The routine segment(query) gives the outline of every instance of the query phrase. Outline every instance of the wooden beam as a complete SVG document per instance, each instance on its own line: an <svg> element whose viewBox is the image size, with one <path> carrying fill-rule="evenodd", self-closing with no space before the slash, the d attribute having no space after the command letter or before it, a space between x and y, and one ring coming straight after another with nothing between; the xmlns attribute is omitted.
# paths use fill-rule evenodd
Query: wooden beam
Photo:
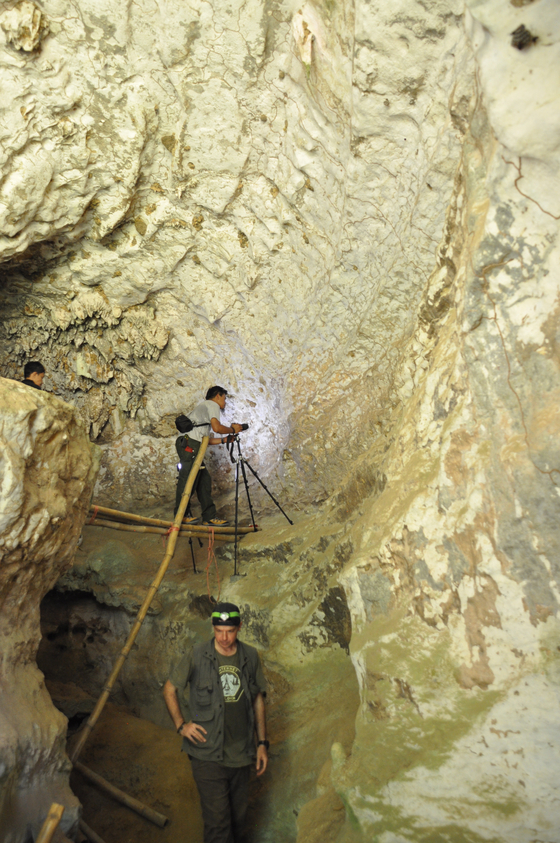
<svg viewBox="0 0 560 843"><path fill-rule="evenodd" d="M41 828L35 843L50 843L54 833L57 829L64 812L64 806L57 803L53 802L50 807L48 814Z"/></svg>
<svg viewBox="0 0 560 843"><path fill-rule="evenodd" d="M112 797L143 817L159 827L162 828L169 824L169 818L146 805L139 800L130 796L93 771L82 763L78 761L74 765L75 769L81 773L86 778Z"/></svg>
<svg viewBox="0 0 560 843"><path fill-rule="evenodd" d="M156 527L140 524L124 524L120 522L101 519L97 519L92 526L104 527L114 529L130 532L137 532L157 534L164 536L170 532L163 527ZM178 533L179 537L197 537L201 539L209 539L209 532L203 533L188 529L182 529ZM232 533L221 533L214 536L215 541L235 541L235 535L233 531Z"/></svg>
<svg viewBox="0 0 560 843"><path fill-rule="evenodd" d="M81 819L79 821L79 828L88 839L92 843L104 843L103 839Z"/></svg>
<svg viewBox="0 0 560 843"><path fill-rule="evenodd" d="M105 507L92 505L89 511L96 517L88 523L95 524L98 522L97 515L106 516L113 519L120 520L132 521L136 523L162 527L171 527L175 523L163 519L151 518L147 516L142 516ZM207 534L211 528L216 535L222 533L235 533L235 528L231 526L213 527L198 524L192 524L185 522L181 524L181 530L186 529L203 534ZM250 526L248 527L238 527L237 532L244 534L261 530L258 526Z"/></svg>

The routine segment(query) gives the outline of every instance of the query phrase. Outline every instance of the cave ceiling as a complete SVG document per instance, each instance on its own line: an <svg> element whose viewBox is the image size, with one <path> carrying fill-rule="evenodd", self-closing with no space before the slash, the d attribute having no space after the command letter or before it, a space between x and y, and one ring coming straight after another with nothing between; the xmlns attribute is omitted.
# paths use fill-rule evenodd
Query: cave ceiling
<svg viewBox="0 0 560 843"><path fill-rule="evenodd" d="M262 2L130 4L119 8L100 2L24 2L7 5L0 22L4 43L0 71L4 96L0 105L0 269L2 375L18 377L25 360L40 358L49 372L45 386L79 407L93 436L105 449L102 472L121 501L142 504L141 486L153 480L143 502L160 502L172 496L173 419L200 399L212 382L231 391L230 416L252 424L244 441L256 466L272 477L288 498L305 504L325 499L348 470L348 462L388 429L409 373L403 369L424 291L435 268L449 207L457 190L456 174L475 91L474 65L461 18L462 3L331 3Z"/></svg>

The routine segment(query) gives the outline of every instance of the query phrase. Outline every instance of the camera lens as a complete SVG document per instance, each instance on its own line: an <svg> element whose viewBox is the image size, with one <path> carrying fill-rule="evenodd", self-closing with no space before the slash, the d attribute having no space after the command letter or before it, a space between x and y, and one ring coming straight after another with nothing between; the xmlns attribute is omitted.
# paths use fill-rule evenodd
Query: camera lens
<svg viewBox="0 0 560 843"><path fill-rule="evenodd" d="M246 423L241 425L241 430L247 430L249 428L249 424Z"/></svg>

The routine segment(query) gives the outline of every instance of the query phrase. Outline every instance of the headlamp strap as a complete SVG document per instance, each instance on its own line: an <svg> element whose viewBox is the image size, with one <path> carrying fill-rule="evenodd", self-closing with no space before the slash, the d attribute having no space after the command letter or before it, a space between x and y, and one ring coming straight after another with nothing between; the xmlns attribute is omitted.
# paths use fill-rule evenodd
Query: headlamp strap
<svg viewBox="0 0 560 843"><path fill-rule="evenodd" d="M217 618L224 622L231 618L240 618L240 613L233 611L231 612L213 612L211 616L213 618Z"/></svg>

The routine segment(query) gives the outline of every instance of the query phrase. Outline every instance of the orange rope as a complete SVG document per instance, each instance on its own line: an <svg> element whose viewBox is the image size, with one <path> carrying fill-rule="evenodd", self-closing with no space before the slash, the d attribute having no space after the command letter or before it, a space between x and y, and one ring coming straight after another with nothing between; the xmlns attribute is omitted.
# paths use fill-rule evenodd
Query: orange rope
<svg viewBox="0 0 560 843"><path fill-rule="evenodd" d="M98 513L99 508L98 506L94 506L93 509L93 514L89 522L88 522L90 525L94 523L95 520Z"/></svg>
<svg viewBox="0 0 560 843"><path fill-rule="evenodd" d="M168 538L173 531L175 531L179 532L180 528L181 527L172 525L167 531L166 533L162 535L162 544L165 546L166 543Z"/></svg>
<svg viewBox="0 0 560 843"><path fill-rule="evenodd" d="M215 535L214 531L211 527L209 530L208 545L208 563L206 567L206 572L208 596L211 600L209 580L209 570L213 560L215 565L218 584L218 595L215 602L219 602L221 590L221 586L217 561L214 553L214 549Z"/></svg>

